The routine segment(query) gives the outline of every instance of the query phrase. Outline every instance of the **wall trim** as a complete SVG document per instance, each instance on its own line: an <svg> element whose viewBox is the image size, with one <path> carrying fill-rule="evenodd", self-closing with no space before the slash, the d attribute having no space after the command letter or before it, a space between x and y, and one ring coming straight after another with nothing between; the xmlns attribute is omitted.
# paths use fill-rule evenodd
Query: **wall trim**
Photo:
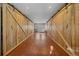
<svg viewBox="0 0 79 59"><path fill-rule="evenodd" d="M73 3L67 3L61 7L60 10L59 10L46 22L48 23L51 19L52 18L53 18L63 10L67 7L71 5Z"/></svg>
<svg viewBox="0 0 79 59"><path fill-rule="evenodd" d="M57 32L58 32L59 36L60 36L67 46L67 47L72 54L73 55L75 55L74 51L72 49L69 44L68 44L66 40L62 34L57 28L56 23L53 21L55 27Z"/></svg>
<svg viewBox="0 0 79 59"><path fill-rule="evenodd" d="M31 20L19 10L13 5L10 3L6 3L15 9L20 13L26 18L28 19L33 23L35 23Z"/></svg>
<svg viewBox="0 0 79 59"><path fill-rule="evenodd" d="M49 35L51 34L47 34L57 45L61 48L68 54L70 55L68 56L72 56L72 54L71 54L62 47L59 43L52 39L53 38Z"/></svg>
<svg viewBox="0 0 79 59"><path fill-rule="evenodd" d="M3 55L6 56L16 48L26 40L32 35L35 33L31 33L31 34L27 36L24 40L19 43L7 52Z"/></svg>

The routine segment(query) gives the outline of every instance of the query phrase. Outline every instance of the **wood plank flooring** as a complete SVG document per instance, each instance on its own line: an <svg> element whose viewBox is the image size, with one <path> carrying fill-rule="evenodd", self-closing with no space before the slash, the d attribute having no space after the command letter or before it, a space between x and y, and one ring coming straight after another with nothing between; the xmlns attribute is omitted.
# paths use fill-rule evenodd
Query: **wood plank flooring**
<svg viewBox="0 0 79 59"><path fill-rule="evenodd" d="M54 42L52 42L54 41L50 39L46 34L47 33L36 33L27 39L25 40L27 41L25 41L15 49L11 52L7 55L9 56L68 56L68 54L62 49Z"/></svg>

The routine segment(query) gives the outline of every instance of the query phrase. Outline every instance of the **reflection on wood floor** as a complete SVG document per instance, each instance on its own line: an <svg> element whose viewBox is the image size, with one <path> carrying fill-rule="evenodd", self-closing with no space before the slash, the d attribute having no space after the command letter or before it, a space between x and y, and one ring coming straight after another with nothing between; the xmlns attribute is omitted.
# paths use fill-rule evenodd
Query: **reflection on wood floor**
<svg viewBox="0 0 79 59"><path fill-rule="evenodd" d="M54 41L50 39L46 34L47 33L36 33L30 37L19 46L7 55L14 56L57 56L64 55L64 56L68 55L65 51L58 46L55 42L52 42Z"/></svg>

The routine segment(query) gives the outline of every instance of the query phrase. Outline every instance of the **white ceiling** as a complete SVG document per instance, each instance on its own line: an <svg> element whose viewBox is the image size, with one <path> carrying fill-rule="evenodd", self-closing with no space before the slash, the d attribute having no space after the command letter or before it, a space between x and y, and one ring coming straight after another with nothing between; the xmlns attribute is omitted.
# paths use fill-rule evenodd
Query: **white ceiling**
<svg viewBox="0 0 79 59"><path fill-rule="evenodd" d="M12 3L12 5L13 5L25 15L31 20L35 23L46 23L58 10L65 4L63 3Z"/></svg>

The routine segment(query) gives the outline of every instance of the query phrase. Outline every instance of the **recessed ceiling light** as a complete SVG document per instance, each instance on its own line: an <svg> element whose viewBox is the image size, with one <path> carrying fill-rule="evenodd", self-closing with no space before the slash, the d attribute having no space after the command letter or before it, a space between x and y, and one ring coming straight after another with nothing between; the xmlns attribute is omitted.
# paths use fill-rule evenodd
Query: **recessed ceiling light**
<svg viewBox="0 0 79 59"><path fill-rule="evenodd" d="M49 6L48 9L50 10L52 7L53 6Z"/></svg>
<svg viewBox="0 0 79 59"><path fill-rule="evenodd" d="M48 7L48 11L51 12L52 12L52 6L50 4Z"/></svg>
<svg viewBox="0 0 79 59"><path fill-rule="evenodd" d="M42 17L34 16L34 18L39 19Z"/></svg>
<svg viewBox="0 0 79 59"><path fill-rule="evenodd" d="M31 8L27 7L26 6L26 10L29 10Z"/></svg>

